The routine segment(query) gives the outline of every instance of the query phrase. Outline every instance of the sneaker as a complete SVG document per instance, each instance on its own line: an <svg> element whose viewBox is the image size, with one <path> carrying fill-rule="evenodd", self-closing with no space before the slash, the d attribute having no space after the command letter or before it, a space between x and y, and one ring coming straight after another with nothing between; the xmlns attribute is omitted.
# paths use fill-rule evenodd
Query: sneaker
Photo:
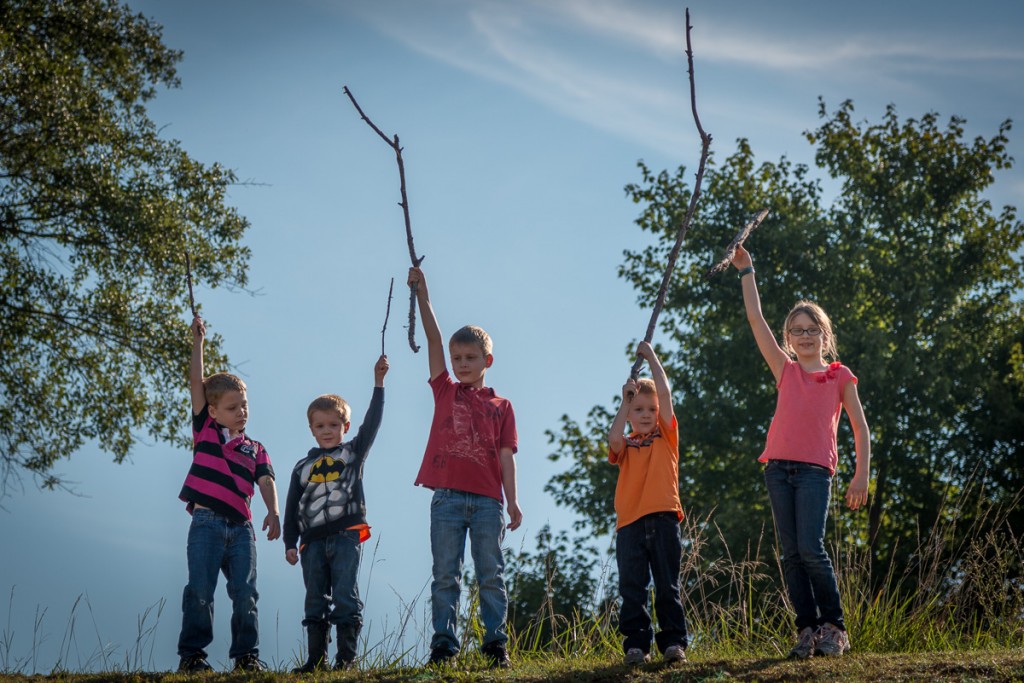
<svg viewBox="0 0 1024 683"><path fill-rule="evenodd" d="M456 652L446 647L440 646L432 649L427 664L431 666L442 665L451 660L456 656Z"/></svg>
<svg viewBox="0 0 1024 683"><path fill-rule="evenodd" d="M484 646L481 650L482 653L488 661L490 668L495 669L507 669L511 667L511 663L505 647L502 643L495 642Z"/></svg>
<svg viewBox="0 0 1024 683"><path fill-rule="evenodd" d="M680 645L671 645L664 651L663 656L664 661L668 663L679 663L687 661L684 647Z"/></svg>
<svg viewBox="0 0 1024 683"><path fill-rule="evenodd" d="M261 672L269 670L266 663L260 660L257 654L247 654L235 658L235 662L234 671L251 672Z"/></svg>
<svg viewBox="0 0 1024 683"><path fill-rule="evenodd" d="M649 654L638 648L630 648L626 653L624 659L624 663L628 665L634 666L650 662L650 658Z"/></svg>
<svg viewBox="0 0 1024 683"><path fill-rule="evenodd" d="M845 652L850 651L850 640L847 632L832 624L827 622L819 628L816 643L814 649L816 655L827 656L840 656Z"/></svg>
<svg viewBox="0 0 1024 683"><path fill-rule="evenodd" d="M181 657L179 665L178 672L187 673L201 673L213 670L207 661L206 656L202 654L194 654L185 657Z"/></svg>
<svg viewBox="0 0 1024 683"><path fill-rule="evenodd" d="M819 631L811 627L805 627L799 633L797 642L789 652L788 658L793 659L805 659L811 657L814 652Z"/></svg>

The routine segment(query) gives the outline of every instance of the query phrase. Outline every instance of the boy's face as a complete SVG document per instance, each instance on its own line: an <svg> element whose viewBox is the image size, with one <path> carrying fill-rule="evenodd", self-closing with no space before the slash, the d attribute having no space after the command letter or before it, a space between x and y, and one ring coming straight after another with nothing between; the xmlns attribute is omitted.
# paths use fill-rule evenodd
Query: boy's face
<svg viewBox="0 0 1024 683"><path fill-rule="evenodd" d="M344 421L338 412L330 410L314 410L310 420L310 429L319 447L327 449L335 447L341 443L343 435L349 430L350 423Z"/></svg>
<svg viewBox="0 0 1024 683"><path fill-rule="evenodd" d="M477 387L483 386L484 376L487 368L491 366L494 357L490 354L484 354L481 346L473 343L456 343L450 343L450 356L452 367L452 372L458 381L465 384Z"/></svg>
<svg viewBox="0 0 1024 683"><path fill-rule="evenodd" d="M210 417L233 433L242 432L247 422L248 414L248 406L246 392L237 390L227 390L220 398L215 405L210 403L209 408Z"/></svg>
<svg viewBox="0 0 1024 683"><path fill-rule="evenodd" d="M659 409L659 403L656 395L649 393L638 393L632 399L628 413L628 419L634 432L646 434L652 432L656 428Z"/></svg>

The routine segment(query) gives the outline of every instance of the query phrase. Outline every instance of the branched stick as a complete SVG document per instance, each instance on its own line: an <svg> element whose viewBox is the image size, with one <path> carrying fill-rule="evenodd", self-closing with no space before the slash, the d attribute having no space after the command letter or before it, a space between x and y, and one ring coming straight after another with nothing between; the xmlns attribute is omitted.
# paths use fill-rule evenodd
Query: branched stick
<svg viewBox="0 0 1024 683"><path fill-rule="evenodd" d="M193 318L197 317L197 311L194 297L191 264L189 253L185 250L185 256L188 288L190 305Z"/></svg>
<svg viewBox="0 0 1024 683"><path fill-rule="evenodd" d="M737 248L744 243L747 238L763 221L769 213L769 209L765 208L754 214L751 219L736 235L726 249L722 259L711 267L706 273L706 277L710 279L711 277L727 268L735 254Z"/></svg>
<svg viewBox="0 0 1024 683"><path fill-rule="evenodd" d="M390 282L386 313L383 326L381 332L381 355L385 355L385 348L384 346L385 334L390 313L393 290L394 278L392 277Z"/></svg>
<svg viewBox="0 0 1024 683"><path fill-rule="evenodd" d="M703 130L698 114L696 103L693 57L691 42L691 29L689 9L686 8L686 36L688 68L692 114L702 143L702 150L693 190L686 215L679 227L675 243L669 255L668 263L660 286L644 340L650 344L653 337L659 315L663 307L669 282L684 238L695 210L697 201L701 193L701 186L712 137ZM638 357L631 369L630 377L635 380L638 376L644 359Z"/></svg>
<svg viewBox="0 0 1024 683"><path fill-rule="evenodd" d="M399 171L400 181L401 202L398 204L403 208L407 240L412 265L417 268L425 257L416 255L411 228L411 222L407 195L402 148L397 134L390 138L376 125L367 116L363 111L348 88L344 85L343 90L350 100L361 117L374 131L383 140L394 150ZM417 288L414 283L410 288L408 339L410 347L414 352L418 352L419 347L415 342L415 317Z"/></svg>

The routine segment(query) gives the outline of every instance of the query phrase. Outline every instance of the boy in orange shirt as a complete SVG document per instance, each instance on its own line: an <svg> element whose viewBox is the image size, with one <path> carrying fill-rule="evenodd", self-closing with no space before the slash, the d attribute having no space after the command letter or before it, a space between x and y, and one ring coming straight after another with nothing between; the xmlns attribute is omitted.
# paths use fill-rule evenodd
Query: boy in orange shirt
<svg viewBox="0 0 1024 683"><path fill-rule="evenodd" d="M678 429L667 375L649 343L641 341L636 352L649 364L653 379L628 380L622 389L622 401L609 431L609 462L620 466L615 497L616 525L616 554L621 602L619 629L624 638L625 663L633 665L649 662L652 638L656 640L665 662L684 662L688 639L679 581L681 550L679 523L683 516L678 490ZM653 575L655 590L654 606L660 630L655 639L647 600L648 586ZM632 433L624 435L627 420Z"/></svg>

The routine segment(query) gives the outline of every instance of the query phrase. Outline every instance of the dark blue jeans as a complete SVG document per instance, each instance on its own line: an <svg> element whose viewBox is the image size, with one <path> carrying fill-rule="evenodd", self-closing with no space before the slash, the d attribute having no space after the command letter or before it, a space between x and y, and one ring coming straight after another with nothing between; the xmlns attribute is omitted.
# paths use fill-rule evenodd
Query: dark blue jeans
<svg viewBox="0 0 1024 683"><path fill-rule="evenodd" d="M796 626L798 631L806 627L816 627L827 621L845 630L836 577L832 564L824 546L825 528L831 492L832 477L826 468L806 463L783 460L769 460L763 472L770 499L776 529L782 548L783 570L788 594L796 612Z"/></svg>
<svg viewBox="0 0 1024 683"><path fill-rule="evenodd" d="M355 627L357 632L362 623L363 604L359 596L357 581L362 548L358 530L346 530L326 537L314 540L304 546L301 556L301 564L306 591L303 626L318 622L345 628Z"/></svg>
<svg viewBox="0 0 1024 683"><path fill-rule="evenodd" d="M178 656L185 657L197 654L207 656L205 649L213 640L214 594L219 573L223 572L226 578L228 596L232 600L231 639L229 657L234 658L249 654L258 655L258 627L256 577L256 551L254 531L250 523L234 523L212 510L197 508L193 513L187 544L188 582L183 593L183 618L178 647Z"/></svg>
<svg viewBox="0 0 1024 683"><path fill-rule="evenodd" d="M663 653L670 646L679 645L685 648L688 644L686 621L680 595L679 577L682 552L677 514L673 512L651 514L619 529L616 536L616 554L621 602L619 629L624 638L624 652L637 647L649 654L654 636L651 615L648 609L648 587L653 576L655 592L654 608L659 628L656 638L658 649Z"/></svg>

